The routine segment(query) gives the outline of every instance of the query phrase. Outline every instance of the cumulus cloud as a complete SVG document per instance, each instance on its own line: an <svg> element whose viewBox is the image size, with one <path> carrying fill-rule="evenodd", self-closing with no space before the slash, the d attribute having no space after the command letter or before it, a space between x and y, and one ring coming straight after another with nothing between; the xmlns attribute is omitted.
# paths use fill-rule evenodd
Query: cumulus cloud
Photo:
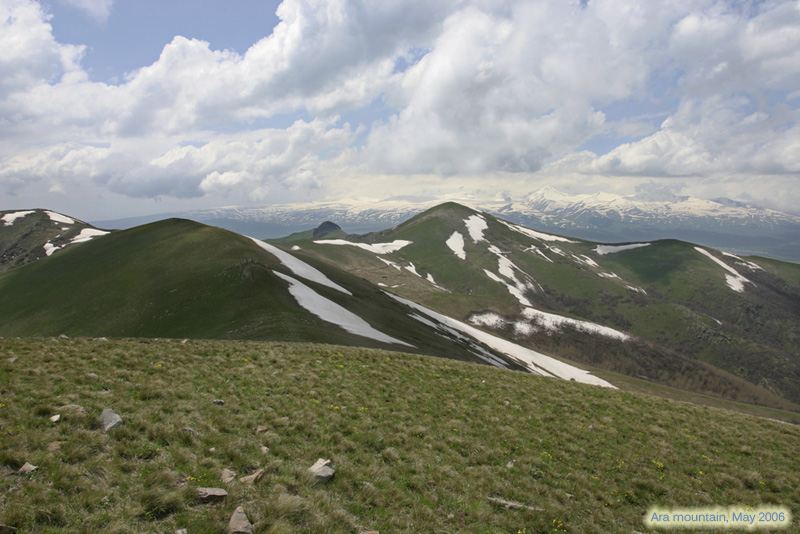
<svg viewBox="0 0 800 534"><path fill-rule="evenodd" d="M84 182L117 194L140 198L270 198L278 191L305 191L322 197L369 180L403 180L394 195L450 190L478 194L487 179L503 182L492 188L522 192L542 180L568 175L592 184L605 179L634 192L636 185L664 178L724 191L757 175L766 196L800 173L797 88L800 84L800 3L787 0L735 3L712 0L641 1L449 0L331 0L284 0L278 8L279 24L244 53L213 49L208 42L177 35L164 45L158 60L131 72L118 85L93 81L80 62L85 48L56 41L48 14L36 0L2 0L0 10L0 185L8 194L35 187L68 192ZM113 0L64 0L101 21L108 18ZM603 154L582 149L590 140L615 135L617 144ZM259 122L287 116L299 119L285 127L255 127ZM357 111L363 124L347 124L339 117Z"/></svg>

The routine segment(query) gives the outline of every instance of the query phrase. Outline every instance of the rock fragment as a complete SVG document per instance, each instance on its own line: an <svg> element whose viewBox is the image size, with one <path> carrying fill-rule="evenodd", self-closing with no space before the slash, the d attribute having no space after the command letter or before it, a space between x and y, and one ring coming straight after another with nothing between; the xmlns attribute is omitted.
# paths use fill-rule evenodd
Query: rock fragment
<svg viewBox="0 0 800 534"><path fill-rule="evenodd" d="M251 485L255 484L265 477L265 469L259 469L250 475L239 479L242 483Z"/></svg>
<svg viewBox="0 0 800 534"><path fill-rule="evenodd" d="M121 417L110 408L105 408L102 412L99 418L103 428L103 432L107 432L112 429L122 425L123 421Z"/></svg>
<svg viewBox="0 0 800 534"><path fill-rule="evenodd" d="M203 503L219 502L225 499L228 494L226 490L219 488L211 488L201 487L197 489L197 496L199 501Z"/></svg>
<svg viewBox="0 0 800 534"><path fill-rule="evenodd" d="M61 414L58 414L51 416L49 419L51 422L56 423L60 421L61 419Z"/></svg>
<svg viewBox="0 0 800 534"><path fill-rule="evenodd" d="M253 525L250 522L242 507L239 506L232 515L228 527L228 532L231 534L252 534Z"/></svg>
<svg viewBox="0 0 800 534"><path fill-rule="evenodd" d="M30 473L38 469L38 466L33 465L28 462L24 462L26 463L17 471L17 474L21 475L25 475Z"/></svg>
<svg viewBox="0 0 800 534"><path fill-rule="evenodd" d="M335 470L333 469L331 460L320 458L308 469L315 476L316 482L320 483L330 481L335 475Z"/></svg>
<svg viewBox="0 0 800 534"><path fill-rule="evenodd" d="M236 474L235 472L227 468L222 470L221 477L222 482L227 484L235 480Z"/></svg>

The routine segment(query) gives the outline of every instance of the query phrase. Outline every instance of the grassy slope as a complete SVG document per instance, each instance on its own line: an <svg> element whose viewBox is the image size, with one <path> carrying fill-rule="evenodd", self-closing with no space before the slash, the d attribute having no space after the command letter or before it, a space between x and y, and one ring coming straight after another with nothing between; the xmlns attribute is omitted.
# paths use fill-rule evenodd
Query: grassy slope
<svg viewBox="0 0 800 534"><path fill-rule="evenodd" d="M242 505L258 533L355 533L368 528L383 532L622 533L646 531L641 518L650 506L785 505L800 515L800 475L796 460L799 427L693 405L458 362L388 352L307 344L160 340L43 340L1 340L0 346L0 523L43 534L85 531L102 533L169 532L186 527L191 534L223 533L233 509ZM338 472L328 485L313 485L305 471L318 457L331 458ZM243 476L263 467L267 477L255 486L219 482L224 467ZM203 505L193 499L195 487L225 487L230 494L222 504ZM95 418L105 407L112 407L125 419L125 425L104 435ZM499 496L543 509L511 511L489 505L488 496ZM27 460L40 468L28 476L11 475ZM85 418L57 407L77 403L89 411ZM63 420L55 425L47 419L58 412Z"/></svg>
<svg viewBox="0 0 800 534"><path fill-rule="evenodd" d="M287 289L287 283L273 274L273 270L295 276L272 255L258 247L249 239L227 231L184 220L172 219L111 234L0 276L0 336L44 336L48 335L216 338L305 341L385 348L390 346L365 337L354 335L320 319L301 308ZM323 296L338 303L369 322L385 334L403 339L418 348L410 351L472 361L477 358L460 346L441 337L408 316L407 310L372 285L359 278L340 271L332 271L329 276L354 292L352 297L312 282L304 282Z"/></svg>

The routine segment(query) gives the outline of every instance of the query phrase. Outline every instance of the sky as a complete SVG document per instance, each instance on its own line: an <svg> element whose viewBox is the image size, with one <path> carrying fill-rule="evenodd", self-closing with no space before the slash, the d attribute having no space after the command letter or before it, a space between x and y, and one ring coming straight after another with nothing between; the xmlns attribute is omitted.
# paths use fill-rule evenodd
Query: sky
<svg viewBox="0 0 800 534"><path fill-rule="evenodd" d="M710 199L723 197L800 214L800 1L776 0L278 0L0 0L0 209L49 208L89 221L212 207L343 201L367 202L386 198L516 200L547 185L574 194L604 192L667 200L686 195Z"/></svg>

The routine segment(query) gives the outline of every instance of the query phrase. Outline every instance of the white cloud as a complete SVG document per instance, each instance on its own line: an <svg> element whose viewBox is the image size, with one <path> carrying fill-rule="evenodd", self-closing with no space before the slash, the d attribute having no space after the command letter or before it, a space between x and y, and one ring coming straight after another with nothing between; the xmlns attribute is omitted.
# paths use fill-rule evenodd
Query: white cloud
<svg viewBox="0 0 800 534"><path fill-rule="evenodd" d="M333 195L383 182L395 194L486 194L493 197L500 188L519 193L541 180L572 180L579 185L630 189L652 179L679 177L690 188L721 191L714 196L747 191L746 182L756 176L764 195L773 194L800 173L797 88L800 84L800 3L789 0L738 4L713 0L552 2L543 0L383 0L284 1L277 10L282 22L243 54L212 49L208 42L177 36L165 45L158 60L130 73L119 85L94 82L80 64L84 48L57 42L46 11L35 0L0 0L0 189L12 195L28 189L69 193L85 185L134 198L196 198L271 199L277 194ZM110 12L112 0L65 0L103 22ZM625 142L600 155L580 149L595 136L623 136ZM259 122L287 116L300 118L289 126L267 128ZM337 117L355 111L365 124L345 124ZM382 107L384 115L370 119L371 107Z"/></svg>

